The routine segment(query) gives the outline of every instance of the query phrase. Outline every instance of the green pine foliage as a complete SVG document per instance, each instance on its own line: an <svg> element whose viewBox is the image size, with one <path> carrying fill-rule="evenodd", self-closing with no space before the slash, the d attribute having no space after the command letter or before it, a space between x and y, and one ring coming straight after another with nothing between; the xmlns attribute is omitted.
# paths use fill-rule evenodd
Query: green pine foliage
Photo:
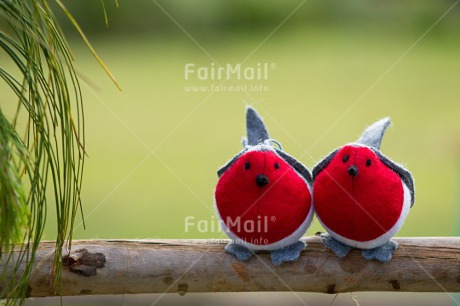
<svg viewBox="0 0 460 306"><path fill-rule="evenodd" d="M73 55L47 0L0 0L0 18L7 21L8 27L0 30L0 46L19 71L14 74L5 70L0 63L0 77L17 97L17 106L14 118L9 119L3 114L0 103L0 272L0 299L6 299L7 303L23 302L27 292L28 280L33 270L32 263L45 226L47 206L56 204L57 233L54 257L54 284L57 295L60 291L61 265L62 251L71 248L72 230L76 216L81 211L81 201L80 197L85 157L84 122L82 98L78 77L73 66ZM55 0L58 5L80 33L100 64L108 72L106 68L97 56L75 21L61 1ZM20 135L17 126L18 118L27 118L25 135ZM16 277L8 280L6 271L14 271ZM19 269L21 263L25 264L25 269Z"/></svg>

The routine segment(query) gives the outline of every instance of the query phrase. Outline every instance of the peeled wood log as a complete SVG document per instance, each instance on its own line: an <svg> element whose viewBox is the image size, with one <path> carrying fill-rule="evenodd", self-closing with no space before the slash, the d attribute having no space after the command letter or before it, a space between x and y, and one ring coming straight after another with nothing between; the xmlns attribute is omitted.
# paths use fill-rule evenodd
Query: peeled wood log
<svg viewBox="0 0 460 306"><path fill-rule="evenodd" d="M268 253L260 253L246 262L240 262L223 250L227 240L89 240L73 241L71 253L63 257L62 292L63 296L82 295L153 293L220 292L285 291L319 292L328 293L370 291L452 292L460 292L460 237L426 238L394 238L400 245L389 264L364 260L359 250L353 250L344 258L338 258L332 251L325 249L318 236L304 238L309 245L296 262L283 264L279 266L273 265ZM34 272L29 284L29 296L34 297L53 296L59 293L53 286L52 268L54 242L42 242L37 254Z"/></svg>

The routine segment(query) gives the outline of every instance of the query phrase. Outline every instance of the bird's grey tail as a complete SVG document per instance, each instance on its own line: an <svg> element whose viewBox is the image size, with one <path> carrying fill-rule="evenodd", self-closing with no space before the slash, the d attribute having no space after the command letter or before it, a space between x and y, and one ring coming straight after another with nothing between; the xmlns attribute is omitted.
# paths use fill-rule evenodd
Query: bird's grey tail
<svg viewBox="0 0 460 306"><path fill-rule="evenodd" d="M386 117L376 122L365 129L361 136L356 142L357 143L365 145L379 150L384 135L386 130L390 124L390 118Z"/></svg>
<svg viewBox="0 0 460 306"><path fill-rule="evenodd" d="M255 110L250 106L247 107L246 116L247 140L247 144L253 146L258 144L264 141L269 139L269 135L265 126L261 118Z"/></svg>

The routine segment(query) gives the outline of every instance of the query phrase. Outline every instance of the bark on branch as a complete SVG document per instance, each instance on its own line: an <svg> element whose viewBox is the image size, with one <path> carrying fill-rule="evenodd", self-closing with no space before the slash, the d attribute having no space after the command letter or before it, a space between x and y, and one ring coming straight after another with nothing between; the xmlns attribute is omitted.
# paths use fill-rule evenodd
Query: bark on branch
<svg viewBox="0 0 460 306"><path fill-rule="evenodd" d="M232 256L225 253L223 249L228 240L100 240L73 241L72 252L63 257L62 294L67 296L76 295L158 293L167 292L183 294L187 292L238 292L261 291L295 291L333 293L342 292L373 291L450 292L460 292L460 237L438 238L394 238L400 245L390 263L366 261L357 250L353 250L346 258L339 258L321 244L319 237L304 238L308 245L298 261L277 266L272 264L269 254L261 253L246 262L239 262ZM35 269L29 284L30 297L54 296L58 292L53 286L52 268L54 242L42 242L36 257ZM11 270L3 265L0 268L13 277Z"/></svg>

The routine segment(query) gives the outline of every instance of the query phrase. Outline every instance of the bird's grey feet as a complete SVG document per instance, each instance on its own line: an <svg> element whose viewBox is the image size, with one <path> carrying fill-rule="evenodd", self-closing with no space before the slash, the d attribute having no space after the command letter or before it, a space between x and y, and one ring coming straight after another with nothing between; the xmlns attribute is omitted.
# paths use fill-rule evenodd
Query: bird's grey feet
<svg viewBox="0 0 460 306"><path fill-rule="evenodd" d="M349 253L352 248L352 247L346 245L331 237L330 235L326 234L321 234L321 238L323 243L326 247L330 249L339 257L344 257Z"/></svg>
<svg viewBox="0 0 460 306"><path fill-rule="evenodd" d="M278 250L271 251L271 257L273 264L278 265L280 265L285 262L292 262L298 259L300 255L301 252L305 249L306 245L303 241L299 241L295 243Z"/></svg>
<svg viewBox="0 0 460 306"><path fill-rule="evenodd" d="M373 260L374 259L383 262L389 262L391 259L394 252L398 247L397 243L391 240L388 241L388 242L378 247L372 249L364 250L362 251L362 255L365 259L369 260Z"/></svg>
<svg viewBox="0 0 460 306"><path fill-rule="evenodd" d="M228 254L232 254L233 255L240 261L246 261L250 259L254 254L255 253L242 245L234 242L231 242L225 246L225 250Z"/></svg>

